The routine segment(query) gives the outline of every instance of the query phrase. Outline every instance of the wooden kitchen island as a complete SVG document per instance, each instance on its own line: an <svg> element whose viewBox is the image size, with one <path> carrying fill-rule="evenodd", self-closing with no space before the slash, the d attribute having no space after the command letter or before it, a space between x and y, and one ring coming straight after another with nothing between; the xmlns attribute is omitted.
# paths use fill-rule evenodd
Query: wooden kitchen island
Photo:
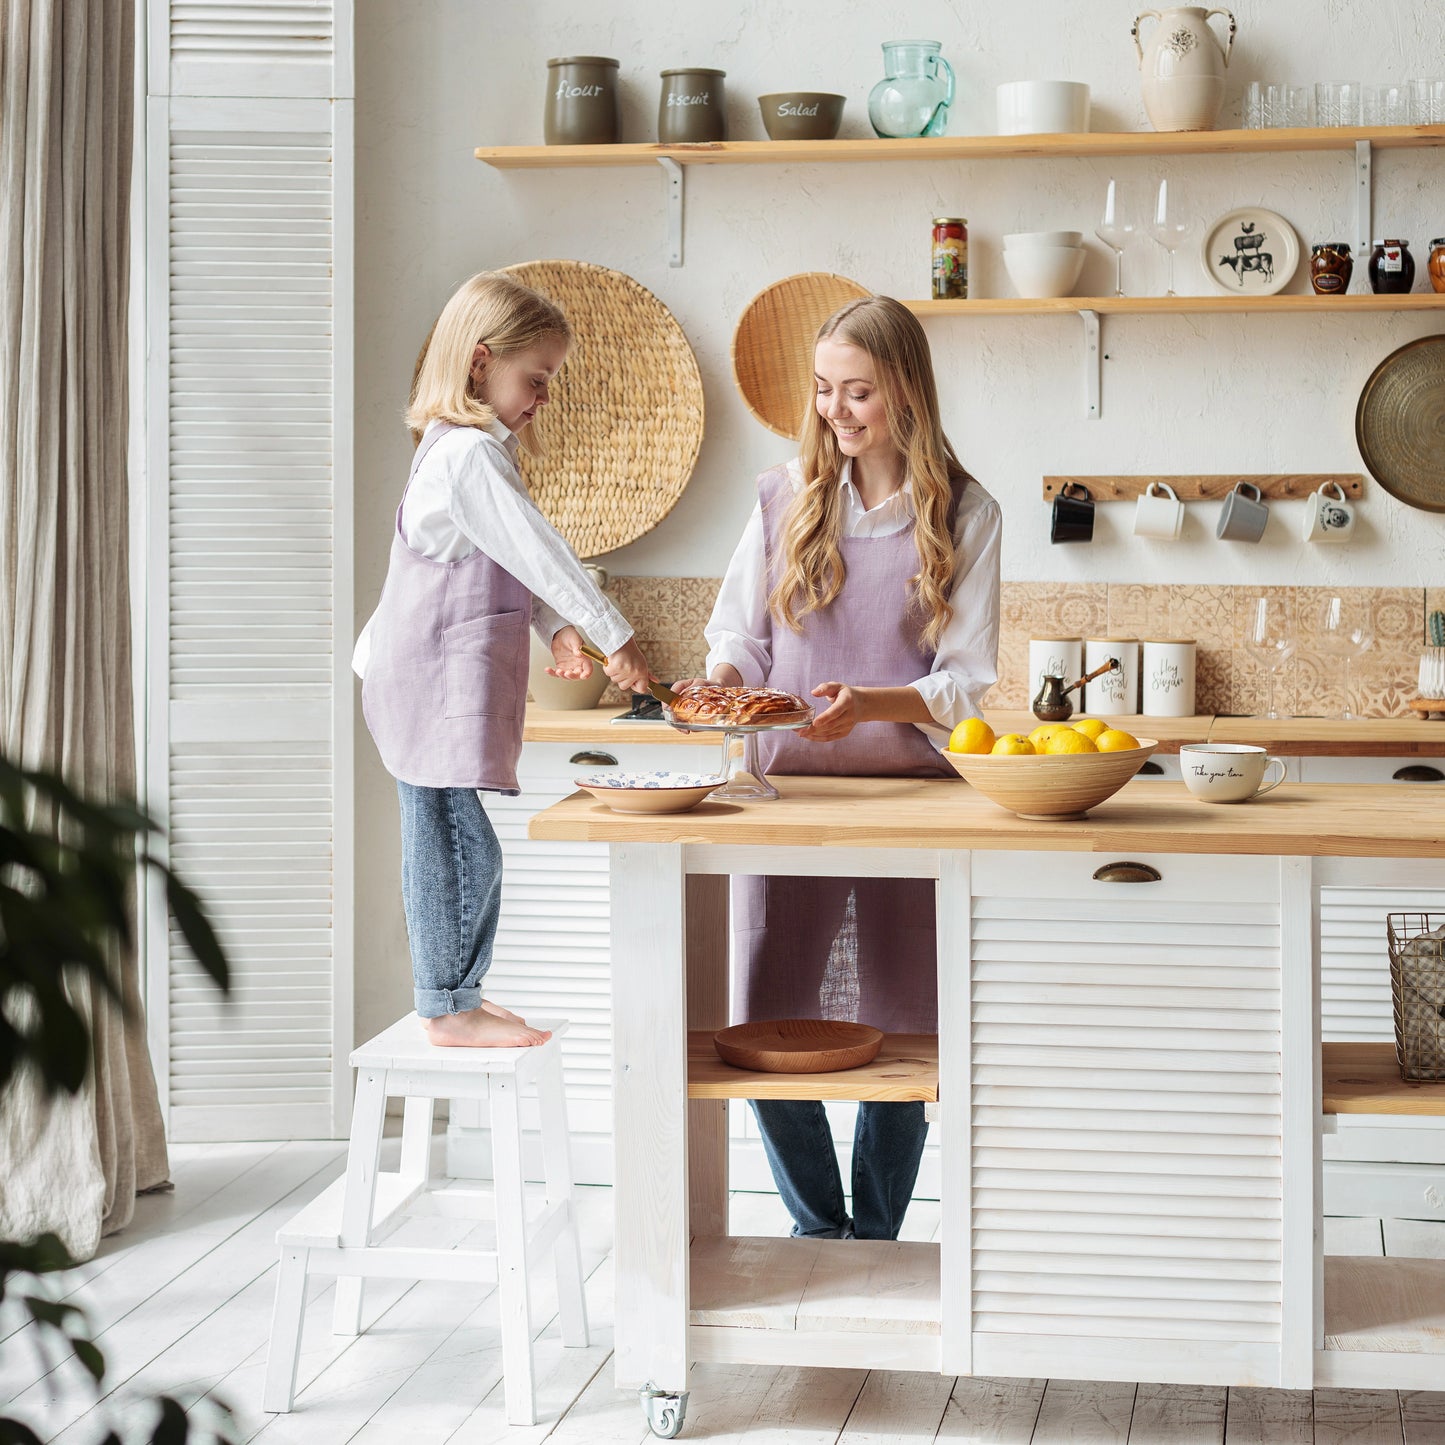
<svg viewBox="0 0 1445 1445"><path fill-rule="evenodd" d="M1247 806L1208 807L1174 783L1135 781L1080 821L1021 821L963 785L922 780L779 778L780 801L742 806L711 803L677 816L623 816L578 793L533 818L533 838L608 843L611 863L616 1169L616 1373L619 1386L640 1387L656 1434L676 1434L693 1360L928 1370L963 1374L1270 1386L1436 1388L1445 1376L1445 1260L1322 1258L1319 1214L1323 1066L1334 1108L1366 1061L1328 1058L1319 1045L1318 897L1321 887L1445 887L1445 812L1430 787L1292 784ZM796 1077L739 1073L710 1057L709 1032L727 1022L727 876L753 873L934 878L938 882L939 1037L888 1039L874 1067L820 1078L811 1097L938 1099L943 1219L940 1244L735 1238L727 1235L725 1099L799 1090ZM1394 1086L1379 1068L1367 1081L1371 1110L1408 1095L1403 1112L1445 1113L1445 1085Z"/></svg>

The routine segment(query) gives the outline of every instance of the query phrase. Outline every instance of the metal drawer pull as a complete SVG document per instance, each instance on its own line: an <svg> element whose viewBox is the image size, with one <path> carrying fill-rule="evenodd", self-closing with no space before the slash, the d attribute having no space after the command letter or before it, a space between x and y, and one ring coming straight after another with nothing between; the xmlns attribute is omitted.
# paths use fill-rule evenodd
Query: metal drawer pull
<svg viewBox="0 0 1445 1445"><path fill-rule="evenodd" d="M606 752L599 751L584 751L574 754L569 760L569 764L574 765L607 766L618 766L618 760L612 755Z"/></svg>
<svg viewBox="0 0 1445 1445"><path fill-rule="evenodd" d="M1405 782L1420 783L1445 781L1445 775L1439 768L1429 765L1418 764L1401 767L1392 774L1392 780Z"/></svg>
<svg viewBox="0 0 1445 1445"><path fill-rule="evenodd" d="M1118 861L1102 866L1091 875L1095 881L1131 883L1154 882L1162 881L1161 873L1151 865L1130 861Z"/></svg>
<svg viewBox="0 0 1445 1445"><path fill-rule="evenodd" d="M1151 760L1144 762L1138 771L1142 775L1163 775L1165 770L1160 764Z"/></svg>

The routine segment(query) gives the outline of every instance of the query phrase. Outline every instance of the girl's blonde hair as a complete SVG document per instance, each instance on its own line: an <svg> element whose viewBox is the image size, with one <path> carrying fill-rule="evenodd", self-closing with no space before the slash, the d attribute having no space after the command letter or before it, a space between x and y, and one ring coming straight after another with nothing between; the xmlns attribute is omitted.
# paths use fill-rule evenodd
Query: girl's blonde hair
<svg viewBox="0 0 1445 1445"><path fill-rule="evenodd" d="M832 339L857 346L872 357L892 439L902 455L912 488L919 570L911 580L909 606L918 613L924 643L935 651L953 612L949 602L954 570L952 481L969 479L942 429L929 344L918 320L898 301L883 295L849 302L822 324L814 343ZM826 607L838 596L847 577L840 546L844 502L838 482L843 460L835 432L817 413L815 381L803 422L799 449L803 484L783 519L781 565L768 602L774 616L798 633L807 613Z"/></svg>
<svg viewBox="0 0 1445 1445"><path fill-rule="evenodd" d="M494 357L522 350L554 337L570 344L573 332L563 313L549 298L500 272L481 272L464 282L446 303L418 359L405 420L418 436L430 420L439 419L469 427L488 427L496 418L496 411L477 395L471 376L473 354L478 343L487 344ZM538 449L534 425L524 430L522 444L533 452Z"/></svg>

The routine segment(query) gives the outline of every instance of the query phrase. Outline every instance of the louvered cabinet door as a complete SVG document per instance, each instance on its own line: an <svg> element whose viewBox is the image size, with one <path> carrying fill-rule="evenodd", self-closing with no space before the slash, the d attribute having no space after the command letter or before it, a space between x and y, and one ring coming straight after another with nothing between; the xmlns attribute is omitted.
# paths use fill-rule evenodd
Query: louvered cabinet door
<svg viewBox="0 0 1445 1445"><path fill-rule="evenodd" d="M1280 864L1276 859L1177 857L1147 859L1163 876L1153 883L1095 882L1098 855L989 853L973 855L970 1099L973 1373L1267 1384L1279 1381L1281 1337L1282 1199Z"/></svg>

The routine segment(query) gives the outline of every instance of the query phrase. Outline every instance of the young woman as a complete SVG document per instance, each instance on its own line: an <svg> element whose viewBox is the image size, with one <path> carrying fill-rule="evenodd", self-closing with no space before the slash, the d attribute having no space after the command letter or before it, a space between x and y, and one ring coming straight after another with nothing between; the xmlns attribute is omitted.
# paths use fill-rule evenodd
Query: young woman
<svg viewBox="0 0 1445 1445"><path fill-rule="evenodd" d="M895 299L873 296L844 306L822 326L815 344L815 397L804 421L799 457L759 477L758 502L729 567L707 630L709 680L736 685L766 685L822 700L807 730L759 734L761 764L767 773L958 778L938 752L957 723L979 712L979 700L996 678L1001 520L998 504L964 471L943 431L928 342L916 318ZM739 1020L819 1016L864 1021L888 1032L937 1032L934 884L928 880L769 878L738 879L733 899L737 946L734 1013ZM922 1104L865 1102L859 1105L854 1144L850 1217L825 1112L820 1102L753 1101L770 1164L798 1236L896 1238L912 1193L926 1132Z"/></svg>

